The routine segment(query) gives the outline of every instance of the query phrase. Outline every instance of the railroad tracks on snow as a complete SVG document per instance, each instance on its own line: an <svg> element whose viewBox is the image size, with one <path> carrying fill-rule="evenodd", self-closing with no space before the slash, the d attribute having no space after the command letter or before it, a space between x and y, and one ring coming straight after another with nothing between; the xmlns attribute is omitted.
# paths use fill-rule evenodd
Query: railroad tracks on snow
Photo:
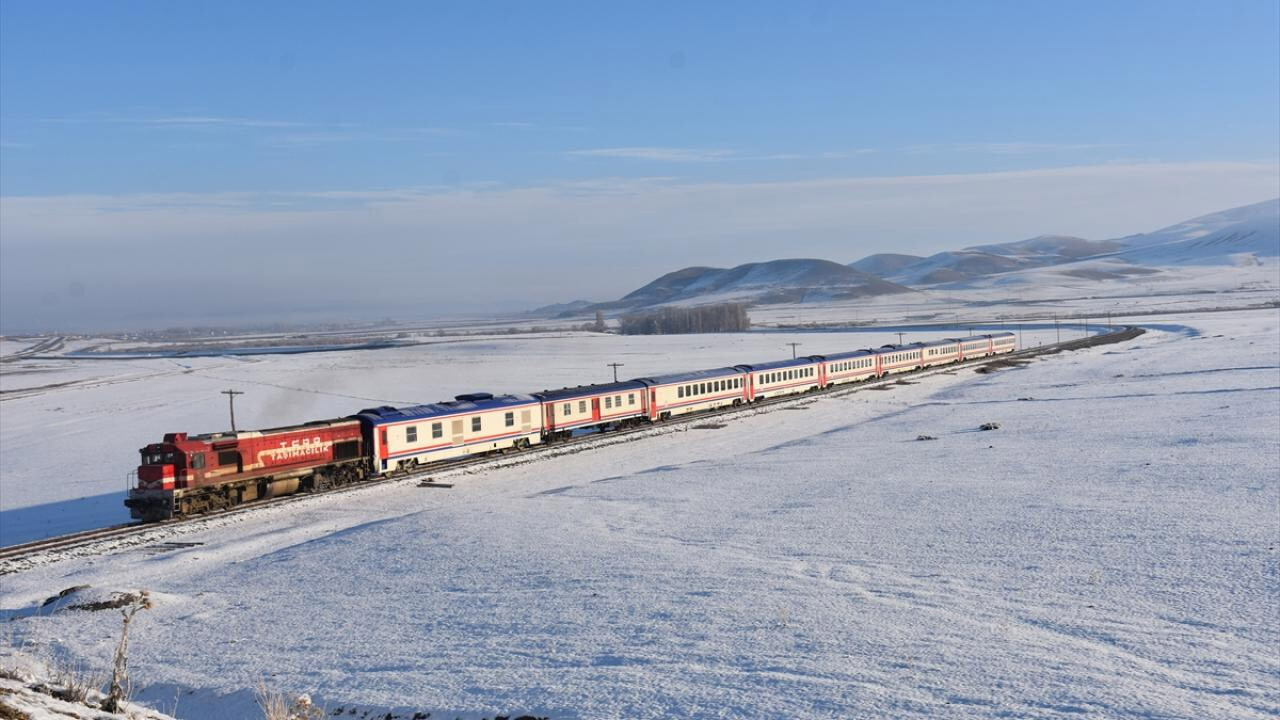
<svg viewBox="0 0 1280 720"><path fill-rule="evenodd" d="M0 548L0 576L68 559L93 555L169 540L176 535L220 525L227 519L264 509L307 500L318 495L330 496L363 491L380 485L415 480L425 487L453 487L449 484L432 481L433 477L461 470L471 472L478 466L500 467L553 458L686 429L707 429L723 427L721 423L707 422L713 418L751 414L800 406L819 398L842 396L864 390L888 390L897 385L915 384L918 379L940 374L952 374L959 369L971 367L982 374L1023 365L1032 358L1131 340L1145 332L1141 327L1128 326L1106 333L1061 343L1018 351L1009 354L890 375L881 379L841 385L819 391L766 399L747 405L732 406L680 416L654 425L643 425L612 431L591 433L560 442L538 445L524 451L471 456L432 464L409 472L366 481L320 493L301 493L192 517L153 523L132 523L74 533Z"/></svg>

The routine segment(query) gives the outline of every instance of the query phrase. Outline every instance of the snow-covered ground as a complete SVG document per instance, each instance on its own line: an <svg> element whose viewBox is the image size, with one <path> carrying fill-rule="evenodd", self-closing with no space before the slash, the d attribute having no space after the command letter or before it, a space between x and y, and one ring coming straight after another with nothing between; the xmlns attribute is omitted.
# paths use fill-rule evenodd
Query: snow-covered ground
<svg viewBox="0 0 1280 720"><path fill-rule="evenodd" d="M568 717L1095 717L1264 718L1280 715L1280 576L1280 315L1273 309L1159 319L1137 341L1053 356L983 376L967 368L879 391L867 389L555 457L509 459L499 468L453 473L454 489L422 489L409 482L270 508L172 538L175 542L51 565L0 578L0 609L22 612L69 585L151 590L158 606L137 620L131 657L142 700L193 719L251 716L258 682L310 696L329 709L420 710L441 718L527 712ZM131 424L219 426L223 407L208 394L242 381L271 400L243 403L248 423L273 422L272 411L310 417L350 407L350 395L409 401L469 389L504 363L456 347L455 369L439 354L304 356L249 363L219 361L113 387L108 400L80 394L74 414L92 417L61 427L83 439L116 402ZM105 668L119 617L68 610L6 622L25 647L63 652ZM575 381L614 358L639 374L664 363L685 366L672 347L648 344L625 356L615 339L573 338L530 361L520 374ZM708 366L752 356L792 338L762 333L700 348ZM51 444L12 432L5 422L6 464L14 441ZM803 352L825 349L816 334L805 334ZM382 397L397 382L411 397ZM675 338L683 354L696 339Z"/></svg>
<svg viewBox="0 0 1280 720"><path fill-rule="evenodd" d="M39 360L8 363L0 377L0 546L129 520L122 499L138 461L137 449L171 432L207 432L229 428L228 408L221 390L232 388L244 391L235 408L239 428L269 427L352 414L364 408L385 404L402 405L443 400L465 392L525 392L613 379L607 363L622 362L621 378L790 357L787 342L798 341L801 354L831 352L896 342L897 335L882 329L868 332L637 337L581 333L559 335L446 338L413 347L363 351L244 357L127 360ZM1023 332L1023 343L1051 342L1056 335L1044 329ZM906 341L941 337L949 332L907 333ZM1082 328L1068 330L1079 337Z"/></svg>

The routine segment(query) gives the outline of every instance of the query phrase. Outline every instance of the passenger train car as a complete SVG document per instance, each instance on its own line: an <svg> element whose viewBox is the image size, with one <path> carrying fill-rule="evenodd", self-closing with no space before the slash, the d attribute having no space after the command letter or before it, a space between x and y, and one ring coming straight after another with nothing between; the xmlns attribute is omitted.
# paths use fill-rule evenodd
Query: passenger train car
<svg viewBox="0 0 1280 720"><path fill-rule="evenodd" d="M647 417L650 421L667 419L675 416L739 404L749 399L742 372L735 366L639 379L647 388L649 405Z"/></svg>
<svg viewBox="0 0 1280 720"><path fill-rule="evenodd" d="M386 406L361 411L356 417L365 428L366 440L377 474L409 469L424 463L498 450L525 448L542 441L543 429L540 400L530 395L493 395L486 392L458 396L452 401L402 408Z"/></svg>
<svg viewBox="0 0 1280 720"><path fill-rule="evenodd" d="M516 450L568 438L577 433L609 430L805 392L971 359L1013 352L1017 344L1014 333L1001 333L725 367L518 395L466 394L449 401L400 408L385 406L360 411L353 416L273 429L189 436L185 433L167 433L162 441L142 448L136 484L125 501L135 519L158 520L197 514L302 491L318 491L468 455Z"/></svg>

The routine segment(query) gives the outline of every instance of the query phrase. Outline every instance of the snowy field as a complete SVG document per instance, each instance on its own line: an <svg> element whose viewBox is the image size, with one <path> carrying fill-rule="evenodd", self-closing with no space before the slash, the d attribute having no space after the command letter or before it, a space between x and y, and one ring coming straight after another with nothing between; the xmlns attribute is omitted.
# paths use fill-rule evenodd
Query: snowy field
<svg viewBox="0 0 1280 720"><path fill-rule="evenodd" d="M33 360L5 364L0 378L0 546L129 520L122 498L138 462L137 448L162 439L164 432L205 432L229 429L225 388L246 392L237 402L237 425L243 429L271 427L352 414L364 408L387 404L404 405L450 399L463 392L526 392L613 379L606 362L622 362L621 378L791 357L787 342L799 342L801 354L839 351L896 342L898 335L879 329L871 332L794 333L637 337L582 333L544 336L502 336L443 339L419 346L381 350L244 357L121 360ZM1055 336L1049 329L1023 331L1024 343L1052 342ZM953 332L907 333L907 341L967 333L967 328ZM1066 332L1072 337L1083 336L1077 325Z"/></svg>
<svg viewBox="0 0 1280 720"><path fill-rule="evenodd" d="M1048 357L985 376L966 369L879 391L868 389L587 451L451 475L452 490L420 489L412 481L272 508L174 538L183 543L55 564L0 578L0 609L22 613L63 588L90 583L93 592L147 587L159 603L136 621L131 661L141 700L191 719L253 716L252 688L263 681L335 709L430 711L432 718L530 712L560 718L667 717L943 717L1270 718L1280 714L1280 632L1276 620L1280 519L1280 314L1268 309L1162 319L1136 341ZM84 442L115 406L130 426L101 447L106 454L144 426L218 427L223 407L208 396L231 383L246 383L245 421L256 425L289 418L347 411L353 395L413 401L472 389L476 377L501 390L500 360L473 361L458 370L411 353L390 362L367 353L200 364L189 373L150 363L158 377L80 394L76 419L38 421ZM114 613L64 612L5 622L11 641L36 654L67 655L106 668L120 620ZM553 346L519 372L574 381L614 359L640 374L679 360L653 344L624 355L611 339L572 338L573 364ZM708 365L773 353L790 336L741 336L738 348L702 347ZM5 459L28 471L51 445L5 425ZM54 402L52 393L12 401L32 413ZM413 397L381 397L386 388L406 381ZM806 353L826 349L815 335L805 335Z"/></svg>

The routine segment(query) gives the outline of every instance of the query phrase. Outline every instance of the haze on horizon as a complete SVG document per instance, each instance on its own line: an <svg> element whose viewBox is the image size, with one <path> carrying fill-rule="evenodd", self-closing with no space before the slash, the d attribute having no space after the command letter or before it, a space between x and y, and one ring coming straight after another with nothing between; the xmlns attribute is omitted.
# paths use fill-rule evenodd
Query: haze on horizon
<svg viewBox="0 0 1280 720"><path fill-rule="evenodd" d="M0 332L113 329L213 323L411 318L518 309L582 298L613 299L670 270L691 265L727 266L786 257L818 257L846 263L876 252L930 253L1051 233L1102 239L1155 230L1191 217L1280 196L1280 19L1275 2L1047 6L1014 2L700 5L589 7L566 4L326 4L297 9L248 3L67 5L0 4Z"/></svg>

